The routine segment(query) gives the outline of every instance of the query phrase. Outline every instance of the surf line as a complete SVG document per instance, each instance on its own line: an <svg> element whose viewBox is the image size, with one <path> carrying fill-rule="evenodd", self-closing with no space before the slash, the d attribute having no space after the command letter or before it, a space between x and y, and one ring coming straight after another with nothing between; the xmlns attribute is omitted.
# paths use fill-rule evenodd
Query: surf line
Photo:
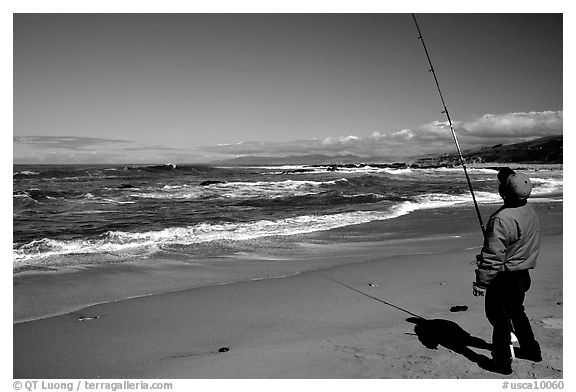
<svg viewBox="0 0 576 392"><path fill-rule="evenodd" d="M428 320L421 316L407 310L401 307L366 293L336 279L332 278L320 273L317 273L326 279L330 280L351 290L372 299L389 306L416 317L423 320Z"/></svg>
<svg viewBox="0 0 576 392"><path fill-rule="evenodd" d="M431 59L419 26L415 14L411 13L419 35L418 38L421 42L427 58L429 66L429 70L432 74L436 85L437 91L440 97L442 103L443 109L441 113L445 114L458 152L459 160L463 168L467 182L474 204L476 212L481 229L483 237L485 237L485 229L482 218L469 176L467 170L465 163L455 131L454 127L445 102L438 80L435 70L431 61Z"/></svg>

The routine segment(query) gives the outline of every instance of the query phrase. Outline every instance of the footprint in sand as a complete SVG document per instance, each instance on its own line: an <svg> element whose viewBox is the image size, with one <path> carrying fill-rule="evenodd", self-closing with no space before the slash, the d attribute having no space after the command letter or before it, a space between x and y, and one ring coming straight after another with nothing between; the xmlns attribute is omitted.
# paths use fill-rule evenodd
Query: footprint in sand
<svg viewBox="0 0 576 392"><path fill-rule="evenodd" d="M547 318L540 320L544 325L545 328L554 329L563 329L563 319L561 318Z"/></svg>

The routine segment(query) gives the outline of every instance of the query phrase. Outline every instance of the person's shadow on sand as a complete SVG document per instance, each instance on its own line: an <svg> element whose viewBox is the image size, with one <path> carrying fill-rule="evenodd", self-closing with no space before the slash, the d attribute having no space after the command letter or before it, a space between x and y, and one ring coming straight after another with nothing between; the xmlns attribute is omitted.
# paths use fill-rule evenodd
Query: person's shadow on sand
<svg viewBox="0 0 576 392"><path fill-rule="evenodd" d="M448 320L438 319L431 319L431 320L414 317L409 317L406 321L416 324L414 330L420 342L426 347L430 349L437 349L439 345L444 347L452 351L462 355L469 360L476 363L484 370L493 371L493 367L492 360L486 356L475 352L469 347L490 350L492 345L482 339L477 337L473 337L456 323Z"/></svg>

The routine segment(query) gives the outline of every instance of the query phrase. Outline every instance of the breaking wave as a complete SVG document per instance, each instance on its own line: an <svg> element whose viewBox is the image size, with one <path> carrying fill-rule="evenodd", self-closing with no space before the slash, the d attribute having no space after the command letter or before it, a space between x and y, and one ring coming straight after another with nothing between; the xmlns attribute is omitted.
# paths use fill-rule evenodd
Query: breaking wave
<svg viewBox="0 0 576 392"><path fill-rule="evenodd" d="M265 199L284 198L299 196L314 195L325 191L328 186L347 181L346 179L340 179L329 181L298 181L294 180L276 181L267 181L245 182L237 181L213 183L208 185L193 185L189 184L179 185L166 185L160 189L152 189L148 191L138 192L131 193L132 197L140 198L161 199L194 199L217 198L230 199L234 198L243 199L257 199L261 198Z"/></svg>
<svg viewBox="0 0 576 392"><path fill-rule="evenodd" d="M445 194L429 194L418 197L415 201L405 201L383 211L355 211L324 215L305 215L273 220L260 220L251 222L223 223L216 224L202 223L191 226L166 228L162 230L142 232L110 231L94 239L58 240L46 238L32 241L23 245L14 247L13 254L15 265L42 263L43 259L54 256L77 254L93 254L112 253L124 255L150 253L162 250L163 246L197 244L209 242L222 242L245 241L263 237L305 234L375 221L395 218L417 210L445 207L471 202L466 195L457 196ZM482 194L478 197L487 200L494 200L497 195L491 194Z"/></svg>

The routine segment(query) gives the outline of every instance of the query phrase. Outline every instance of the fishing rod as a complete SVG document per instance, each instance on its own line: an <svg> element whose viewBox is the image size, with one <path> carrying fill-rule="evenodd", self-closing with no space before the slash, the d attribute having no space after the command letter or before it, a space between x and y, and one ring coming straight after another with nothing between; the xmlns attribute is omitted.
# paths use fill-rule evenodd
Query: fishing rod
<svg viewBox="0 0 576 392"><path fill-rule="evenodd" d="M442 113L446 115L453 138L458 152L459 160L463 168L467 182L474 204L476 212L483 236L485 236L485 229L482 218L474 192L460 147L451 118L448 111L438 80L436 73L430 58L429 53L416 18L414 13L411 13L419 35L418 38L421 42L427 58L430 67L429 72L431 72L434 78L438 93L442 102L443 109Z"/></svg>
<svg viewBox="0 0 576 392"><path fill-rule="evenodd" d="M485 229L470 179L467 170L456 135L455 130L448 111L436 74L435 70L432 63L423 37L421 31L414 13L411 13L419 35L418 38L421 42L427 58L430 67L429 72L431 72L434 78L438 93L441 99L443 107L443 113L446 115L454 141L456 145L460 162L463 168L471 195L473 200L476 212L483 236L484 238L486 234ZM511 333L511 338L510 349L512 358L515 358L515 355L513 346L513 342L518 341L514 333L515 329L510 319L506 314L506 310L502 307L503 312L506 316Z"/></svg>

